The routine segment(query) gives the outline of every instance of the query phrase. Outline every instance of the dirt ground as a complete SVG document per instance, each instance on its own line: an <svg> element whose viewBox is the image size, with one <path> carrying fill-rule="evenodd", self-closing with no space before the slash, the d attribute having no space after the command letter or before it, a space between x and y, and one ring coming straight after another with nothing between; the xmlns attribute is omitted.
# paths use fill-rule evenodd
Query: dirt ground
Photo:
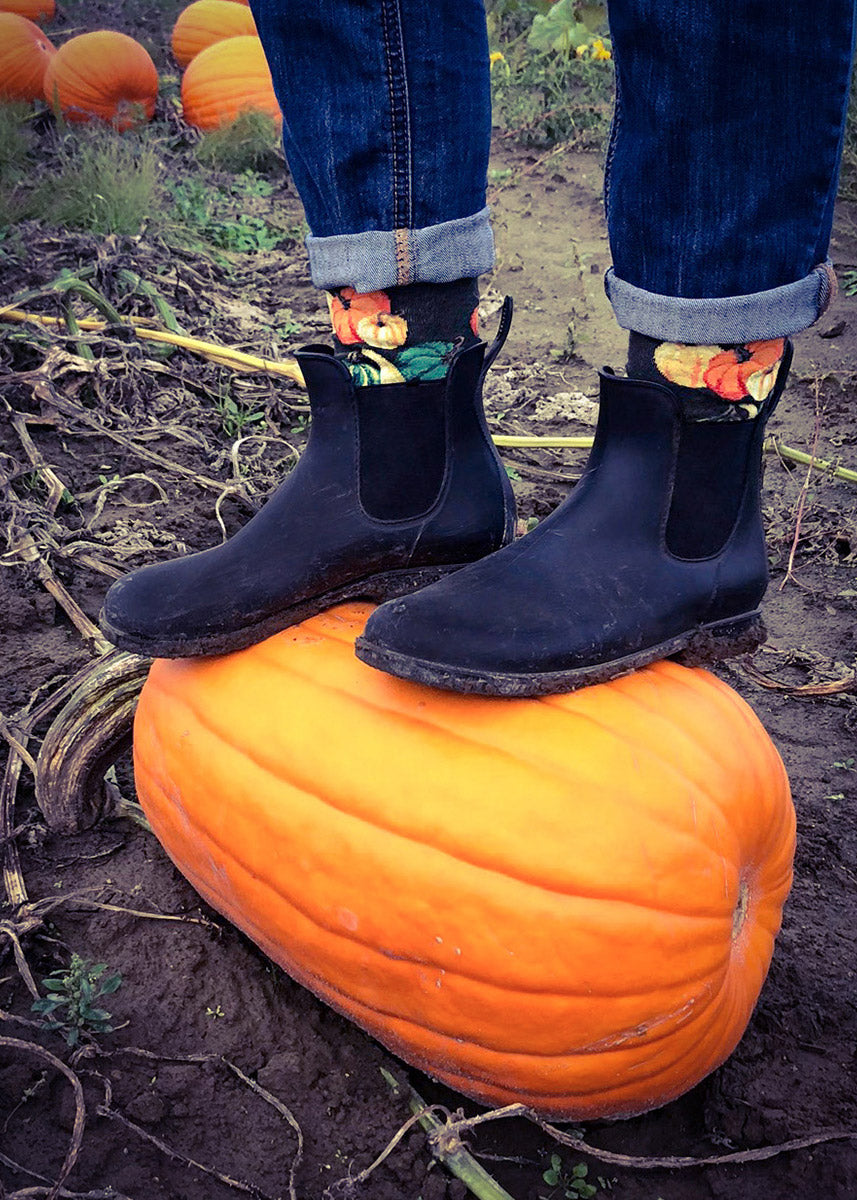
<svg viewBox="0 0 857 1200"><path fill-rule="evenodd" d="M304 1138L294 1191L302 1200L349 1196L378 1200L464 1200L465 1187L432 1160L425 1133L413 1127L362 1184L348 1181L371 1164L409 1117L406 1101L392 1093L380 1069L411 1083L424 1098L475 1114L477 1107L406 1067L270 964L250 942L203 905L148 832L117 819L70 838L46 830L24 770L12 822L30 901L61 900L21 945L37 982L77 953L121 972L123 985L108 999L116 1031L98 1036L73 1060L88 1107L79 1160L64 1186L76 1194L152 1200L222 1200L237 1193L285 1197L297 1147L296 1128L251 1085L257 1084L288 1107ZM619 1154L703 1158L768 1147L776 1152L749 1162L649 1170L562 1151L565 1165L587 1160L599 1193L627 1200L768 1200L800 1195L849 1200L857 1194L857 632L857 485L769 453L764 495L772 580L764 607L770 641L753 658L717 670L754 707L786 761L798 816L796 877L769 977L747 1034L726 1064L681 1100L640 1118L587 1126L587 1141ZM92 621L112 577L133 566L213 543L248 519L305 439L305 399L296 385L232 371L181 351L166 359L117 334L94 340L95 360L82 359L73 341L0 322L0 392L8 405L0 430L6 552L2 559L0 712L14 731L35 695L36 703L94 657L94 650L44 583L57 580ZM601 286L608 257L595 155L524 152L498 133L491 172L499 267L481 283L487 331L505 293L517 303L512 336L486 387L490 427L496 434L590 432L597 366L622 363L624 336L613 325ZM298 345L327 337L326 304L307 282L304 248L295 240L256 255L180 253L158 238L94 238L26 229L27 259L0 262L0 300L49 283L62 266L94 265L94 283L130 311L148 314L142 299L119 297L119 268L130 267L158 285L192 335L284 360ZM7 933L0 948L0 1192L46 1195L75 1132L72 1088L26 1041L73 1061L61 1038L32 1026L31 1003ZM841 294L818 326L798 337L793 380L775 418L774 436L788 446L857 470L857 300ZM563 1194L541 1178L555 1145L527 1120L510 1119L483 1126L469 1145L515 1200L553 1200ZM583 464L582 451L505 451L523 518L544 516L567 493ZM844 204L838 213L832 258L842 271L857 265L856 213ZM283 171L268 202L285 230L301 220L298 198ZM237 452L224 395L239 409L260 412ZM52 502L43 465L51 467L69 495ZM116 775L123 795L134 796L130 767L123 759ZM60 312L52 297L32 304L33 311ZM776 1149L795 1138L811 1143L789 1152Z"/></svg>

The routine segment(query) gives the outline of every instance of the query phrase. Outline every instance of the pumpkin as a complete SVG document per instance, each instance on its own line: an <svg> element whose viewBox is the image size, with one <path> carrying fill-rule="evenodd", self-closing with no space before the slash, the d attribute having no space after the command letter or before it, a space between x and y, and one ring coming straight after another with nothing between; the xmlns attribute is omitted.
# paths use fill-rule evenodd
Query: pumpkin
<svg viewBox="0 0 857 1200"><path fill-rule="evenodd" d="M30 102L43 97L43 80L49 60L56 53L56 49L39 27L27 18L11 12L0 12L0 99L25 101Z"/></svg>
<svg viewBox="0 0 857 1200"><path fill-rule="evenodd" d="M356 330L360 340L367 345L380 349L395 349L404 345L408 334L407 322L404 317L384 312L379 312L370 317L364 317L357 322Z"/></svg>
<svg viewBox="0 0 857 1200"><path fill-rule="evenodd" d="M138 794L153 831L196 890L293 976L413 1065L483 1103L523 1102L547 1117L577 1119L636 1114L679 1096L725 1059L743 1032L766 974L791 877L795 820L783 763L758 720L739 696L710 673L664 661L609 683L542 699L498 700L443 692L378 673L355 658L352 649L372 606L352 604L330 610L242 652L208 659L155 661L141 694L135 722L134 757Z"/></svg>
<svg viewBox="0 0 857 1200"><path fill-rule="evenodd" d="M149 121L154 114L158 93L158 73L150 55L140 43L126 34L111 30L99 30L75 36L58 49L47 68L44 81L44 94L49 104L58 107L65 119L74 122L104 121L123 131Z"/></svg>
<svg viewBox="0 0 857 1200"><path fill-rule="evenodd" d="M188 66L183 76L181 90L184 118L190 124L204 131L211 131L229 123L245 111L262 111L279 123L282 118L274 91L269 69L259 36L241 35L214 43L198 53Z"/></svg>
<svg viewBox="0 0 857 1200"><path fill-rule="evenodd" d="M347 286L327 294L328 307L335 337L344 345L356 344L362 340L357 327L363 319L377 324L382 315L390 314L391 306L388 295L382 290L365 293L357 293L353 287Z"/></svg>
<svg viewBox="0 0 857 1200"><path fill-rule="evenodd" d="M56 11L55 0L0 0L0 12L5 12L17 14L35 22L43 21L47 22L53 20Z"/></svg>
<svg viewBox="0 0 857 1200"><path fill-rule="evenodd" d="M691 345L663 342L655 348L653 359L658 371L669 381L683 387L704 388L704 374L712 360L722 352L718 345Z"/></svg>
<svg viewBox="0 0 857 1200"><path fill-rule="evenodd" d="M741 400L749 396L756 401L762 401L768 396L773 388L785 347L784 338L753 342L725 351L711 359L704 374L705 386L724 398L735 401Z"/></svg>
<svg viewBox="0 0 857 1200"><path fill-rule="evenodd" d="M245 35L256 35L255 21L249 9L231 0L196 0L181 12L174 25L171 42L173 55L180 66L186 67L200 51L217 42L231 37Z"/></svg>

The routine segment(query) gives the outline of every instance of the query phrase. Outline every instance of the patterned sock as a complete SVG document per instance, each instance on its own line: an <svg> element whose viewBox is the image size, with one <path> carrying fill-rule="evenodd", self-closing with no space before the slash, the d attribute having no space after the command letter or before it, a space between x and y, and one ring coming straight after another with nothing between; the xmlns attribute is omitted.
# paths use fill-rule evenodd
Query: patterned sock
<svg viewBox="0 0 857 1200"><path fill-rule="evenodd" d="M353 288L343 287L327 294L334 332L336 354L344 358L357 386L404 382L410 380L436 380L445 378L451 359L459 348L478 342L478 283L476 279L465 279L445 284L414 284L366 293L356 293Z"/></svg>
<svg viewBox="0 0 857 1200"><path fill-rule="evenodd" d="M629 339L627 373L630 378L656 382L669 387L684 404L687 418L694 421L734 422L756 418L775 384L786 345L783 338L726 345L688 345L660 341L631 331Z"/></svg>

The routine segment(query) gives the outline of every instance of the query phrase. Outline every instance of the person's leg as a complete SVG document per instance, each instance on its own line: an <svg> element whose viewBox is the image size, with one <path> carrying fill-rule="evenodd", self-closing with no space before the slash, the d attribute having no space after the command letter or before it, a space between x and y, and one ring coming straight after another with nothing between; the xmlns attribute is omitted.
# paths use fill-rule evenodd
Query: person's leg
<svg viewBox="0 0 857 1200"><path fill-rule="evenodd" d="M484 196L491 128L487 36L483 6L477 2L428 4L407 0L298 5L270 0L252 0L258 29L265 46L284 119L283 145L312 231L307 243L313 282L328 291L336 345L358 385L442 377L456 349L476 341L477 276L492 267L493 245Z"/></svg>
<svg viewBox="0 0 857 1200"><path fill-rule="evenodd" d="M630 330L629 379L605 375L595 445L585 474L567 501L525 538L456 576L374 613L357 648L360 658L391 673L453 689L499 695L538 695L607 679L679 651L694 662L751 649L764 635L758 608L768 580L759 491L764 426L785 384L791 352L787 336L807 328L824 311L834 286L827 255L846 110L855 25L855 0L741 0L611 0L609 7L619 89L604 186L614 266L605 281L618 321Z"/></svg>
<svg viewBox="0 0 857 1200"><path fill-rule="evenodd" d="M514 529L514 504L508 481L487 432L481 408L482 377L499 344L486 354L472 323L477 276L493 265L493 245L485 199L490 132L489 66L485 15L481 0L376 0L253 0L252 7L283 113L283 145L312 230L307 242L312 280L329 293L337 355L316 346L300 356L313 414L310 439L297 467L257 515L237 535L216 549L135 571L110 588L101 617L105 634L122 648L160 656L195 655L236 650L348 597L382 600L413 589L505 545Z"/></svg>

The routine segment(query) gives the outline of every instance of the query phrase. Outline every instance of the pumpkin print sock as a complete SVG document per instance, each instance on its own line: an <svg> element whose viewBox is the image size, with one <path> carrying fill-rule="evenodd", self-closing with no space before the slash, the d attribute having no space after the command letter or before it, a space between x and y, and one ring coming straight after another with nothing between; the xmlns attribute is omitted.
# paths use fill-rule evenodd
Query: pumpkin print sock
<svg viewBox="0 0 857 1200"><path fill-rule="evenodd" d="M635 332L630 332L627 371L629 377L659 383L670 388L684 404L687 418L694 421L734 422L756 418L774 387L785 348L783 338L726 345L689 345L660 341Z"/></svg>
<svg viewBox="0 0 857 1200"><path fill-rule="evenodd" d="M463 346L474 344L478 339L478 281L474 278L441 284L419 283L366 293L357 293L349 286L328 293L328 302L333 325L335 352L345 360L357 386L405 382L411 380L436 380L445 378L452 357Z"/></svg>

